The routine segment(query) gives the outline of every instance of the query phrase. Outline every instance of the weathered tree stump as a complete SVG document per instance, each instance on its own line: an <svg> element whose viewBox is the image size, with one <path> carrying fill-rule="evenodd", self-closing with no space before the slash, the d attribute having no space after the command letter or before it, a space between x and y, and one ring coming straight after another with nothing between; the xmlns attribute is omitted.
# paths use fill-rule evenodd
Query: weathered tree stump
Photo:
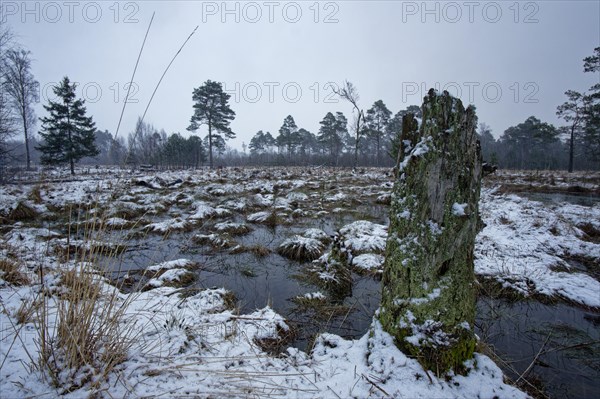
<svg viewBox="0 0 600 399"><path fill-rule="evenodd" d="M475 297L473 251L478 222L478 205L481 181L481 157L479 144L475 131L477 123L474 107L464 108L461 101L444 92L441 96L432 89L424 99L422 124L417 132L413 116L408 114L403 122L402 142L390 210L390 224L382 284L382 301L378 317L384 329L395 337L397 346L406 354L419 360L424 367L441 375L450 369L461 371L464 361L472 357L476 342L473 327L475 312Z"/></svg>

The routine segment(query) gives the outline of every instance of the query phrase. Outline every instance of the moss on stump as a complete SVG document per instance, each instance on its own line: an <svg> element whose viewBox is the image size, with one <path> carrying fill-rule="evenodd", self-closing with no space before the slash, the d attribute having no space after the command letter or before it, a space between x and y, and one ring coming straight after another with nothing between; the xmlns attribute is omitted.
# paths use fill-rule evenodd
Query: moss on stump
<svg viewBox="0 0 600 399"><path fill-rule="evenodd" d="M451 369L461 372L464 361L472 357L476 342L473 327L475 312L475 296L473 250L477 227L481 177L481 158L479 145L475 130L477 122L474 107L463 108L462 102L446 93L439 94L431 89L424 99L422 124L417 132L413 115L406 116L402 137L390 210L390 224L382 284L382 302L378 317L386 331L395 337L397 346L406 354L419 360L424 367L433 371L439 376Z"/></svg>

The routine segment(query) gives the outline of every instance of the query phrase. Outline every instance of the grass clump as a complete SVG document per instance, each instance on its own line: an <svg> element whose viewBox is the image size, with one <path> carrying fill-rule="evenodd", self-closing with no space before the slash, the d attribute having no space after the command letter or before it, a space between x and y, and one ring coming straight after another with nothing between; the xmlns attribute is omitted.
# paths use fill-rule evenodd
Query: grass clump
<svg viewBox="0 0 600 399"><path fill-rule="evenodd" d="M37 211L33 208L21 200L14 209L8 214L8 219L16 222L19 221L27 221L36 219L39 215Z"/></svg>
<svg viewBox="0 0 600 399"><path fill-rule="evenodd" d="M0 259L0 277L8 283L14 286L21 286L30 284L30 280L28 276L19 270L19 265L15 262L8 259Z"/></svg>
<svg viewBox="0 0 600 399"><path fill-rule="evenodd" d="M134 325L126 320L125 315L129 304L135 299L135 295L121 296L118 289L109 285L101 275L111 272L100 267L100 259L107 256L118 257L118 251L112 250L107 253L106 249L93 243L102 242L103 231L95 230L95 226L87 226L80 244L72 253L67 245L65 265L60 268L58 285L47 286L52 279L46 279L46 276L57 272L47 266L41 266L39 273L39 281L42 288L34 301L33 311L23 309L22 322L32 318L38 336L36 342L39 355L36 366L41 371L48 376L61 395L74 391L84 386L88 386L93 390L99 390L116 367L127 359L128 352L135 341ZM74 241L69 237L67 243ZM28 313L34 312L34 318Z"/></svg>
<svg viewBox="0 0 600 399"><path fill-rule="evenodd" d="M296 261L311 261L320 257L326 246L320 241L316 239L296 235L284 241L278 248L278 253L283 256Z"/></svg>
<svg viewBox="0 0 600 399"><path fill-rule="evenodd" d="M600 229L596 228L593 224L588 222L589 223L583 223L576 226L583 232L582 240L590 242L595 243L600 243Z"/></svg>
<svg viewBox="0 0 600 399"><path fill-rule="evenodd" d="M224 222L222 223L217 223L214 228L219 232L224 232L230 235L234 236L243 235L247 234L251 232L251 228L245 224L241 223Z"/></svg>

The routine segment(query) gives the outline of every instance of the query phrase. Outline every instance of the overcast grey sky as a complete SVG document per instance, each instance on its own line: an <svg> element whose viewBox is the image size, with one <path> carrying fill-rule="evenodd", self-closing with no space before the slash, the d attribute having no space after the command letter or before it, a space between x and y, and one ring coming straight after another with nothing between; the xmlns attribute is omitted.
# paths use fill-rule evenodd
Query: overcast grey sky
<svg viewBox="0 0 600 399"><path fill-rule="evenodd" d="M259 1L255 2L189 1L82 1L30 2L1 0L1 23L7 23L34 57L33 72L40 83L42 103L52 94L51 86L67 75L79 84L78 94L87 99L87 106L99 129L115 132L127 88L152 12L156 13L140 62L132 92L119 134L124 136L133 130L137 116L142 114L165 67L194 28L200 26L167 73L149 109L146 120L161 129L185 134L192 112L192 90L207 80L221 81L232 96L230 103L237 116L231 127L238 137L228 143L239 150L259 129L276 134L284 118L291 113L298 125L317 134L320 119L329 111L343 111L351 121L351 106L332 96L331 85L348 79L360 90L360 104L365 110L381 98L393 113L412 104L418 105L429 87L445 88L477 107L479 120L490 125L496 138L507 128L533 115L551 123L560 124L555 115L556 106L563 102L566 89L585 91L600 80L599 75L583 74L582 60L600 45L600 6L598 1L459 1L455 2L365 1ZM38 117L45 113L38 103Z"/></svg>

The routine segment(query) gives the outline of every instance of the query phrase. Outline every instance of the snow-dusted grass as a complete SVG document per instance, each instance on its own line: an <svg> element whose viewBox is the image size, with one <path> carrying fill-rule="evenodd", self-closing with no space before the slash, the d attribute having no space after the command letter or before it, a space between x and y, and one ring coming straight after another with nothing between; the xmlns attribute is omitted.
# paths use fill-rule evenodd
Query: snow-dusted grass
<svg viewBox="0 0 600 399"><path fill-rule="evenodd" d="M506 287L526 296L537 294L550 297L558 296L583 305L596 308L600 307L600 282L589 275L577 270L569 265L567 260L572 257L581 257L595 259L596 267L600 258L600 244L585 240L585 234L576 226L587 223L600 227L600 203L592 207L579 206L570 204L548 205L514 195L496 195L493 190L484 190L480 207L482 218L486 226L477 238L475 252L475 269L477 274L492 277ZM562 269L569 271L554 271Z"/></svg>
<svg viewBox="0 0 600 399"><path fill-rule="evenodd" d="M341 228L339 232L344 249L345 248L353 254L358 254L372 252L376 252L380 253L384 251L387 238L387 226L378 224L364 220L360 220L351 223Z"/></svg>
<svg viewBox="0 0 600 399"><path fill-rule="evenodd" d="M283 241L278 248L278 253L283 256L296 261L311 261L318 258L322 254L325 247L323 243L317 239L304 237L305 236L296 235Z"/></svg>

